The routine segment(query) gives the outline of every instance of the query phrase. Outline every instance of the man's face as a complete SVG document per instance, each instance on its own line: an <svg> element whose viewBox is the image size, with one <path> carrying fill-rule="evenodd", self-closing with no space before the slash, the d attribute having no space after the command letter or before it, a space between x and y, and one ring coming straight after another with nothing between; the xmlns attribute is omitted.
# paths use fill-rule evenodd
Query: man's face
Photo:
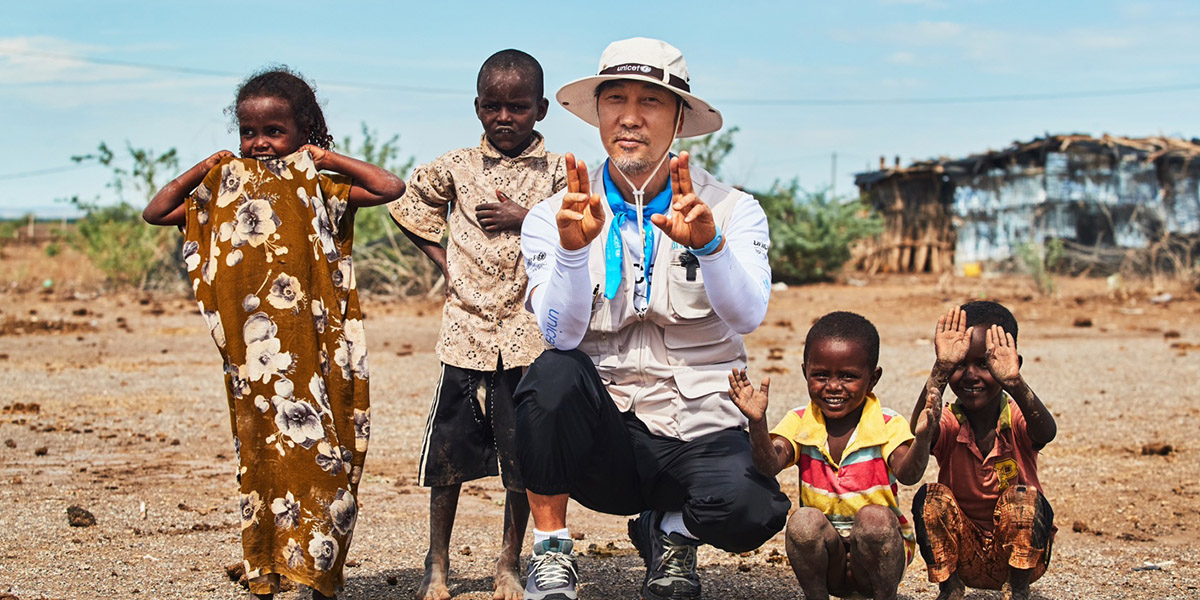
<svg viewBox="0 0 1200 600"><path fill-rule="evenodd" d="M602 142L609 157L618 168L627 175L641 175L648 174L668 150L674 139L677 114L680 102L677 96L660 86L634 80L617 80L602 85L597 97L597 108Z"/></svg>

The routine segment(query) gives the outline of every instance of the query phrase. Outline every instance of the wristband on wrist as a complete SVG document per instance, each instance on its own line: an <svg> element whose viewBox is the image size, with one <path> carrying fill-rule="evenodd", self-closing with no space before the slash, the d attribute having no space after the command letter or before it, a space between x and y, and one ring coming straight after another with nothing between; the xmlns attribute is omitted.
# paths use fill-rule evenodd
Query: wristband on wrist
<svg viewBox="0 0 1200 600"><path fill-rule="evenodd" d="M711 254L717 250L723 240L722 230L716 226L716 232L712 240L700 248L694 248L690 249L692 254L698 256L706 256Z"/></svg>

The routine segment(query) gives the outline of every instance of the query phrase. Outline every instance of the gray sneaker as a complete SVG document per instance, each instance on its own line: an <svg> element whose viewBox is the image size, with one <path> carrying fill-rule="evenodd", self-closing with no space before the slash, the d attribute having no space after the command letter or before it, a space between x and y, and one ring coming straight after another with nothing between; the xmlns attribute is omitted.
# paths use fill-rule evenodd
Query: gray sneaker
<svg viewBox="0 0 1200 600"><path fill-rule="evenodd" d="M628 531L631 539L646 565L646 574L642 590L643 600L695 600L701 597L701 585L696 571L698 542L676 533L664 534L659 528L662 514L655 511L645 511L638 518L628 521Z"/></svg>
<svg viewBox="0 0 1200 600"><path fill-rule="evenodd" d="M528 565L528 574L523 599L528 600L577 600L576 586L578 580L573 553L573 540L552 537L540 543L535 543L533 548L534 554Z"/></svg>

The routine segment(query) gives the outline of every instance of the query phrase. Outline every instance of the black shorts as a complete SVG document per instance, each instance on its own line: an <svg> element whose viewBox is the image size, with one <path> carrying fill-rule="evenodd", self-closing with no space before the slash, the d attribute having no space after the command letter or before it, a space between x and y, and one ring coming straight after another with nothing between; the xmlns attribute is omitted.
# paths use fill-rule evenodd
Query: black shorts
<svg viewBox="0 0 1200 600"><path fill-rule="evenodd" d="M506 490L523 493L524 489L516 462L513 393L522 375L522 368L503 369L502 363L498 362L496 371L477 371L443 364L425 428L419 465L418 484L427 487L452 485L500 474Z"/></svg>

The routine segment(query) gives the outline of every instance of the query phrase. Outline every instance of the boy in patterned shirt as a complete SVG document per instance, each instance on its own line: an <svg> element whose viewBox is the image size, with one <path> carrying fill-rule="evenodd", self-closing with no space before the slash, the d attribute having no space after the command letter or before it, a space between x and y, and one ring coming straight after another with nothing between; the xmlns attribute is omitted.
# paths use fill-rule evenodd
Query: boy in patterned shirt
<svg viewBox="0 0 1200 600"><path fill-rule="evenodd" d="M925 485L914 496L913 513L921 553L927 564L929 580L939 584L939 600L962 600L966 586L1003 590L1005 600L1029 598L1031 582L1036 581L1048 568L1054 532L1052 509L1042 493L1037 474L1037 453L1057 435L1055 419L1019 373L1022 360L1016 349L1017 323L1011 312L997 302L975 301L953 309L939 319L935 333L936 361L925 389L942 391L948 384L957 399L932 422L931 450L939 466L938 482Z"/></svg>
<svg viewBox="0 0 1200 600"><path fill-rule="evenodd" d="M439 600L451 598L447 585L450 539L462 482L500 474L506 490L503 542L494 580L496 600L519 600L523 593L518 571L520 553L530 509L516 464L512 393L526 367L542 352L544 345L534 317L523 308L527 279L520 251L520 228L527 210L567 185L563 157L546 151L542 135L533 128L547 113L541 65L530 55L510 48L490 56L478 72L475 110L485 130L479 146L452 151L413 171L406 193L389 206L392 217L409 239L439 266L445 276L447 290L437 351L442 367L424 434L419 469L419 484L430 487L430 541L425 574L417 593L418 599ZM439 244L447 228L449 232L447 249Z"/></svg>
<svg viewBox="0 0 1200 600"><path fill-rule="evenodd" d="M916 547L912 528L897 505L897 482L911 485L920 481L928 462L931 425L942 404L940 393L931 392L917 404L915 438L903 416L883 406L872 391L883 372L878 366L879 338L876 328L864 317L850 312L833 312L817 320L805 339L803 369L811 402L807 407L791 410L772 431L765 429L769 378L756 391L742 369L730 375L731 399L748 419L755 467L769 477L794 464L798 466L800 479L800 506L788 520L785 543L789 561L807 600L817 600L861 594L878 599L894 599L905 568Z"/></svg>

